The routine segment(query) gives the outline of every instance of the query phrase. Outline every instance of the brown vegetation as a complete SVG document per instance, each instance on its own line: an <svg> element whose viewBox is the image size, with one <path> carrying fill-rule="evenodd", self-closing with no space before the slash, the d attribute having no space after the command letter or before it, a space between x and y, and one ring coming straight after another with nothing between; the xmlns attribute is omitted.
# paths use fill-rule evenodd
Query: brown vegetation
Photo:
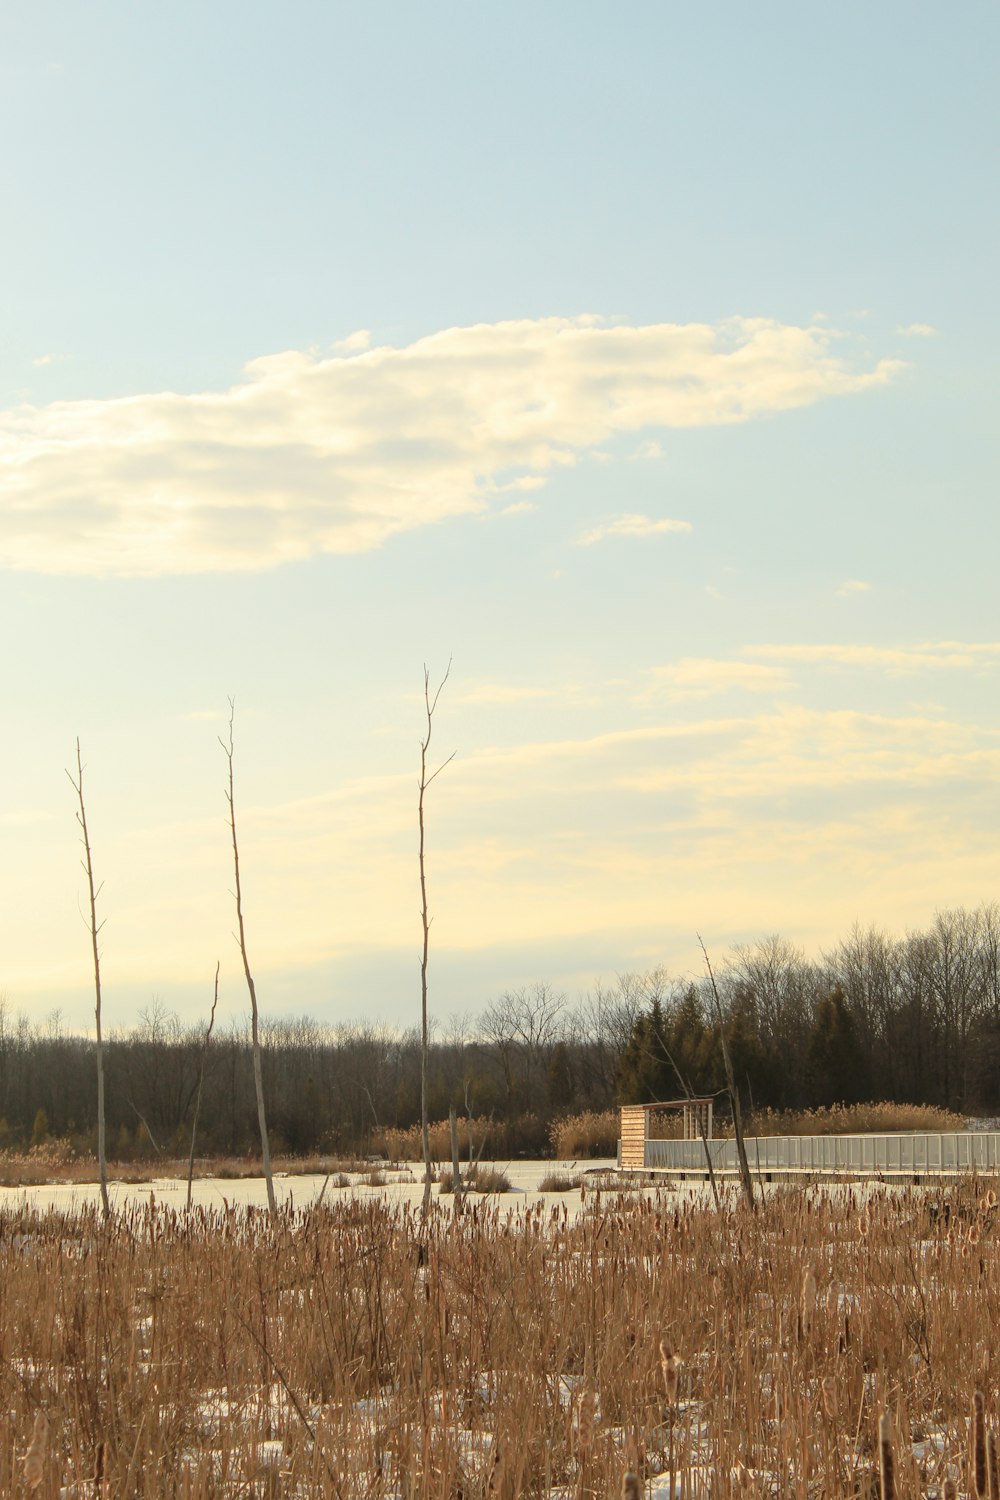
<svg viewBox="0 0 1000 1500"><path fill-rule="evenodd" d="M753 1216L735 1203L721 1214L673 1197L609 1200L595 1193L576 1222L542 1206L521 1216L481 1201L457 1219L448 1208L427 1218L366 1197L302 1212L129 1210L104 1225L94 1211L70 1218L23 1207L0 1214L0 1401L7 1416L0 1448L0 1492L95 1494L152 1496L405 1495L414 1500L492 1493L505 1500L550 1490L603 1496L641 1492L648 1476L673 1469L682 1493L750 1496L780 1493L856 1498L891 1480L896 1495L970 1492L982 1466L978 1436L970 1473L971 1393L988 1460L999 1383L992 1338L1000 1313L995 1197L971 1185L940 1194L774 1193Z"/></svg>
<svg viewBox="0 0 1000 1500"><path fill-rule="evenodd" d="M759 1111L750 1116L747 1133L763 1136L784 1135L825 1135L929 1131L934 1132L965 1131L966 1120L956 1113L930 1105L917 1105L887 1102L870 1102L851 1106L839 1105L809 1110Z"/></svg>

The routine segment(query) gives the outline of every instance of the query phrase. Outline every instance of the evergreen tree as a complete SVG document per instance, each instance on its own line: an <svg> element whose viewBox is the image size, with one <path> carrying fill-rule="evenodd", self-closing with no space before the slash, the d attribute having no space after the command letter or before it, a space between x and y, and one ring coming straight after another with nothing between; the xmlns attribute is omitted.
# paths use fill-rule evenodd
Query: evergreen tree
<svg viewBox="0 0 1000 1500"><path fill-rule="evenodd" d="M808 1067L810 1079L810 1094L816 1104L855 1103L869 1096L869 1075L866 1058L842 989L838 986L822 999L817 1006L808 1048Z"/></svg>

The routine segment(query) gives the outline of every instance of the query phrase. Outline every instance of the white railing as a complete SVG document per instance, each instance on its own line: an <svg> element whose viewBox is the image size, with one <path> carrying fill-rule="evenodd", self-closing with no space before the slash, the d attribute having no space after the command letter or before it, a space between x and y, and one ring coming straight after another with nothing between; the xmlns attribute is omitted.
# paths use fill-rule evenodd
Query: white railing
<svg viewBox="0 0 1000 1500"><path fill-rule="evenodd" d="M956 1172L1000 1169L1000 1132L954 1132L881 1135L835 1135L753 1137L744 1141L752 1173L776 1171L886 1173ZM644 1167L677 1171L705 1171L705 1144L699 1140L646 1140L644 1156ZM714 1168L723 1172L738 1169L735 1139L714 1139L707 1142Z"/></svg>

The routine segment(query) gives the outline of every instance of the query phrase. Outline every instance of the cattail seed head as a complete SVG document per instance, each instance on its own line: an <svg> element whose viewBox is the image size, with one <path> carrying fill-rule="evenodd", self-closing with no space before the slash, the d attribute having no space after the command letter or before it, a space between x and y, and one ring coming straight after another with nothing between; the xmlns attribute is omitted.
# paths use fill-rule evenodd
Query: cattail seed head
<svg viewBox="0 0 1000 1500"><path fill-rule="evenodd" d="M816 1280L811 1268L806 1268L803 1278L800 1301L800 1315L803 1334L807 1336L811 1332L817 1297L817 1287Z"/></svg>
<svg viewBox="0 0 1000 1500"><path fill-rule="evenodd" d="M594 1391L588 1387L584 1387L578 1393L576 1399L576 1421L578 1445L581 1453L588 1453L593 1445L596 1400Z"/></svg>
<svg viewBox="0 0 1000 1500"><path fill-rule="evenodd" d="M48 1421L45 1412L39 1411L35 1418L30 1442L24 1460L24 1477L26 1489L35 1490L41 1482L48 1437Z"/></svg>
<svg viewBox="0 0 1000 1500"><path fill-rule="evenodd" d="M989 1500L1000 1500L1000 1456L998 1452L996 1434L990 1429L987 1433L986 1443L987 1449L987 1472Z"/></svg>
<svg viewBox="0 0 1000 1500"><path fill-rule="evenodd" d="M892 1444L892 1422L889 1412L882 1412L879 1421L879 1486L880 1500L894 1500L894 1460Z"/></svg>
<svg viewBox="0 0 1000 1500"><path fill-rule="evenodd" d="M676 1403L678 1395L680 1370L683 1363L667 1341L663 1340L660 1344L661 1365L667 1402L672 1405Z"/></svg>
<svg viewBox="0 0 1000 1500"><path fill-rule="evenodd" d="M974 1485L978 1500L983 1500L987 1493L988 1483L984 1396L981 1391L975 1390L973 1398L972 1421L972 1461Z"/></svg>
<svg viewBox="0 0 1000 1500"><path fill-rule="evenodd" d="M836 1423L838 1412L838 1397L836 1381L833 1375L827 1375L822 1378L821 1387L822 1406L825 1417L832 1423Z"/></svg>
<svg viewBox="0 0 1000 1500"><path fill-rule="evenodd" d="M502 1488L506 1470L506 1459L505 1450L502 1444L497 1443L494 1448L492 1458L491 1470L487 1486L487 1492L491 1494L499 1493Z"/></svg>
<svg viewBox="0 0 1000 1500"><path fill-rule="evenodd" d="M622 1500L642 1500L642 1486L638 1475L633 1471L629 1471L624 1474L622 1485Z"/></svg>

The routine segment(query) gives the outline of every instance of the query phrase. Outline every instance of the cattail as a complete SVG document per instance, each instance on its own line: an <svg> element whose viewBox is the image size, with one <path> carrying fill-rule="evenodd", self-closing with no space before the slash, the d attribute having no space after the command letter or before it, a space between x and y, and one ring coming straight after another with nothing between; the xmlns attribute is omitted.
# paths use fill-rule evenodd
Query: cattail
<svg viewBox="0 0 1000 1500"><path fill-rule="evenodd" d="M800 1301L800 1315L802 1332L804 1336L808 1336L811 1330L816 1305L817 1293L817 1287L816 1280L811 1268L806 1268L803 1278Z"/></svg>
<svg viewBox="0 0 1000 1500"><path fill-rule="evenodd" d="M638 1475L633 1471L629 1471L624 1474L622 1485L622 1500L642 1500L642 1486Z"/></svg>
<svg viewBox="0 0 1000 1500"><path fill-rule="evenodd" d="M942 1500L957 1500L957 1485L953 1478L948 1477L944 1481L942 1492Z"/></svg>
<svg viewBox="0 0 1000 1500"><path fill-rule="evenodd" d="M595 1394L591 1388L585 1387L578 1392L576 1399L576 1418L578 1446L582 1454L588 1453L593 1445L594 1426L596 1403Z"/></svg>
<svg viewBox="0 0 1000 1500"><path fill-rule="evenodd" d="M832 1423L836 1423L838 1412L838 1396L835 1376L827 1375L822 1378L821 1387L822 1408L827 1420Z"/></svg>
<svg viewBox="0 0 1000 1500"><path fill-rule="evenodd" d="M998 1468L998 1454L996 1437L992 1429L987 1432L987 1468L989 1500L1000 1500L1000 1468Z"/></svg>
<svg viewBox="0 0 1000 1500"><path fill-rule="evenodd" d="M972 1428L972 1444L973 1474L975 1491L980 1500L984 1500L988 1485L984 1397L982 1392L977 1390L973 1397Z"/></svg>
<svg viewBox="0 0 1000 1500"><path fill-rule="evenodd" d="M26 1487L30 1490L36 1489L41 1482L48 1437L48 1421L45 1413L41 1410L36 1416L33 1427L31 1439L24 1460L24 1478Z"/></svg>
<svg viewBox="0 0 1000 1500"><path fill-rule="evenodd" d="M879 1484L880 1500L894 1500L894 1461L892 1443L892 1425L890 1413L886 1411L881 1414L879 1421Z"/></svg>
<svg viewBox="0 0 1000 1500"><path fill-rule="evenodd" d="M498 1441L493 1448L491 1471L487 1485L487 1493L497 1494L502 1490L506 1469L505 1449Z"/></svg>
<svg viewBox="0 0 1000 1500"><path fill-rule="evenodd" d="M672 1349L668 1341L662 1340L660 1344L661 1368L663 1375L665 1390L668 1403L672 1405L676 1403L678 1394L679 1378L682 1362L680 1358Z"/></svg>
<svg viewBox="0 0 1000 1500"><path fill-rule="evenodd" d="M858 1227L859 1233L862 1238L866 1238L869 1232L870 1226L870 1218L867 1207L860 1214L858 1222Z"/></svg>

